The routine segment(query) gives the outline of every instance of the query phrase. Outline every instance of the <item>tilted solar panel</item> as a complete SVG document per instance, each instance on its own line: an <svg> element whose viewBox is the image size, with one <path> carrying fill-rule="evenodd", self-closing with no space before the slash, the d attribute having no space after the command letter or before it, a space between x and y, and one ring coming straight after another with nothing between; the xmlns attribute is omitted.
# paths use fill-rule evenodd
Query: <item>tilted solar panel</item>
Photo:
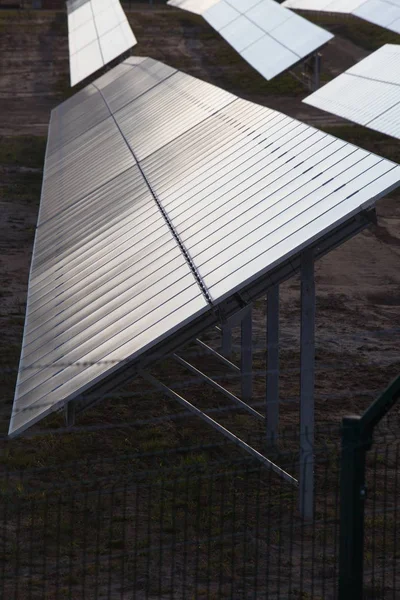
<svg viewBox="0 0 400 600"><path fill-rule="evenodd" d="M304 102L311 105L355 122L359 124L394 137L400 138L400 46L387 44L306 98Z"/></svg>
<svg viewBox="0 0 400 600"><path fill-rule="evenodd" d="M70 67L70 80L72 87L89 76L124 52L128 50L137 43L119 0L67 0Z"/></svg>
<svg viewBox="0 0 400 600"><path fill-rule="evenodd" d="M328 42L334 35L295 14L272 0L169 0L168 4L201 15L248 63L267 79L271 79L295 64Z"/></svg>
<svg viewBox="0 0 400 600"><path fill-rule="evenodd" d="M292 9L316 11L335 13L351 14L378 26L380 26L396 33L400 33L400 0L286 0L282 5L286 7Z"/></svg>
<svg viewBox="0 0 400 600"><path fill-rule="evenodd" d="M225 302L252 281L267 281L269 272L359 213L400 183L399 166L272 110L241 99L229 93L149 59L129 59L56 108L51 117L40 211L31 268L22 353L9 433L15 435L72 399L77 399L104 378L141 362L146 352L159 353L160 344L179 335L195 321L203 329ZM86 110L91 121L82 118Z"/></svg>

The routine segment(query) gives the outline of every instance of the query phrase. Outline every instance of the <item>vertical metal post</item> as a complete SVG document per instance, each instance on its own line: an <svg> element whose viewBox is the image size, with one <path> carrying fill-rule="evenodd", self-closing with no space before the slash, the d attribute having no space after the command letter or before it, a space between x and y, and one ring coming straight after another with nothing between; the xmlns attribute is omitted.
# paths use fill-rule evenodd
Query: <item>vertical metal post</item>
<svg viewBox="0 0 400 600"><path fill-rule="evenodd" d="M245 401L249 401L252 397L252 317L252 306L250 305L247 310L241 321L241 375L242 399Z"/></svg>
<svg viewBox="0 0 400 600"><path fill-rule="evenodd" d="M273 444L276 442L278 436L279 418L279 285L276 285L268 290L267 299L267 363L266 386L266 412L267 442Z"/></svg>
<svg viewBox="0 0 400 600"><path fill-rule="evenodd" d="M362 436L361 418L357 416L343 418L342 427L341 470L340 481L340 543L339 566L339 600L362 600L363 594L363 568L364 546L364 517L366 493L365 480L365 467L366 453L370 446L370 442Z"/></svg>
<svg viewBox="0 0 400 600"><path fill-rule="evenodd" d="M315 293L314 270L314 259L312 250L307 250L302 253L301 264L301 362L300 385L300 437L299 508L301 516L307 520L313 520L314 500L314 394L315 362Z"/></svg>
<svg viewBox="0 0 400 600"><path fill-rule="evenodd" d="M75 422L75 401L69 401L64 407L64 415L65 423L66 427L70 427L74 426Z"/></svg>
<svg viewBox="0 0 400 600"><path fill-rule="evenodd" d="M364 525L365 501L367 495L365 481L366 452L372 448L374 429L382 419L400 399L400 376L398 376L379 397L367 409L361 417L354 416L342 418L342 441L340 487L340 542L339 565L339 600L362 600L363 596Z"/></svg>
<svg viewBox="0 0 400 600"><path fill-rule="evenodd" d="M320 65L321 67L320 55L317 50L314 56L314 66L313 87L313 91L315 91L319 89L320 85Z"/></svg>
<svg viewBox="0 0 400 600"><path fill-rule="evenodd" d="M221 354L225 357L231 359L232 355L232 329L228 320L222 327L221 336L222 334L221 343Z"/></svg>

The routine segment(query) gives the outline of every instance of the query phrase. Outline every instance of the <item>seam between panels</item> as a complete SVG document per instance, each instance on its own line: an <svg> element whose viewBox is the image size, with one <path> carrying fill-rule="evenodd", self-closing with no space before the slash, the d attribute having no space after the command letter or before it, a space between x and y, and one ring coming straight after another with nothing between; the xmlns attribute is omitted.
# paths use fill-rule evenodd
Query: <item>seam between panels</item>
<svg viewBox="0 0 400 600"><path fill-rule="evenodd" d="M376 83L380 83L396 87L400 87L400 84L398 83L393 82L377 78L371 77L370 77L356 73L351 73L347 71L348 72L344 71L346 72L342 73L343 75L345 74L351 77L355 77L359 79L376 82Z"/></svg>
<svg viewBox="0 0 400 600"><path fill-rule="evenodd" d="M98 32L96 20L95 15L93 9L92 3L90 0L90 6L93 19L93 22L97 37L98 44L102 61L104 67L105 63L104 58L101 46L99 32Z"/></svg>
<svg viewBox="0 0 400 600"><path fill-rule="evenodd" d="M161 203L157 195L153 189L140 163L117 121L108 104L107 101L102 92L95 84L92 84L100 94L109 111L110 115L113 119L115 124L128 148L136 162L142 176L168 227L179 247L202 293L207 302L210 306L213 306L213 302L206 286L191 257L189 252L172 223Z"/></svg>
<svg viewBox="0 0 400 600"><path fill-rule="evenodd" d="M363 126L368 127L376 120L380 118L388 112L400 104L400 101L398 101L396 102L388 108L374 116L373 118L366 122ZM389 135L391 134L387 134L385 135ZM372 129L374 128L372 127L371 127Z"/></svg>
<svg viewBox="0 0 400 600"><path fill-rule="evenodd" d="M179 71L175 70L172 74L168 75L164 80L158 81L152 86L146 90L137 95L133 100L129 100L124 104L122 106L118 107L118 111L123 109L131 103L142 97L145 94L161 83L172 77L172 76ZM81 136L87 133L108 119L110 115L107 115L99 121L84 131L76 135L72 138L65 143L69 143L77 140ZM115 79L111 82L113 83L128 73L128 70L120 75ZM90 83L87 87L92 86L97 92L101 92L94 83ZM49 156L59 150L64 144L62 144L54 150L52 152ZM140 67L137 65L128 65L132 69L136 69ZM103 95L101 94L103 101L105 102ZM106 105L110 113L110 110L106 102Z"/></svg>
<svg viewBox="0 0 400 600"><path fill-rule="evenodd" d="M375 121L400 104L400 101L397 100L391 105L387 108L381 112L375 115L365 123L361 126L369 127L373 129L374 128L369 126ZM367 81L372 81L377 83L381 83L392 86L396 88L400 87L400 85L395 83L389 82L351 73L343 73L355 78Z"/></svg>

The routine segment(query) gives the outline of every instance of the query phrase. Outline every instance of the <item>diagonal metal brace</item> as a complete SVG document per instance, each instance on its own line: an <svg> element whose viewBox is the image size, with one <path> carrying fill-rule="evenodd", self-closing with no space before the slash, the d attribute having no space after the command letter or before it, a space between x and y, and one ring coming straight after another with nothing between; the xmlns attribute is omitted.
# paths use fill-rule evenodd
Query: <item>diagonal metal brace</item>
<svg viewBox="0 0 400 600"><path fill-rule="evenodd" d="M216 358L225 365L225 366L234 371L240 373L240 368L228 359L220 354L220 353L212 348L204 342L198 338L196 338L195 342L207 352L214 356Z"/></svg>
<svg viewBox="0 0 400 600"><path fill-rule="evenodd" d="M211 378L191 364L176 354L173 354L173 358L188 370L197 375L212 387L227 397L233 402L237 404L253 416L260 420L265 421L265 417L246 403Z"/></svg>
<svg viewBox="0 0 400 600"><path fill-rule="evenodd" d="M187 409L195 414L229 439L236 445L245 450L264 465L269 470L271 470L296 487L298 486L298 481L293 477L241 439L218 423L213 419L192 404L187 400L172 390L147 372L140 370L137 372L142 378L170 397L176 400Z"/></svg>

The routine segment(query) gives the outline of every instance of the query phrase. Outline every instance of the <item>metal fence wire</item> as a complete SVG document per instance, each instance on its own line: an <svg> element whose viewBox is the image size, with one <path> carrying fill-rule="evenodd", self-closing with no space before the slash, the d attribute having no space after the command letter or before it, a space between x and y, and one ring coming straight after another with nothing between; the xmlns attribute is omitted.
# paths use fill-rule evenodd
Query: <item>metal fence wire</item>
<svg viewBox="0 0 400 600"><path fill-rule="evenodd" d="M213 448L211 460L209 447L147 454L146 469L138 468L137 455L93 458L57 465L52 468L12 469L10 465L3 471L0 490L1 532L0 545L1 567L1 598L8 599L192 599L310 598L327 600L337 598L338 590L340 446L333 444L317 447L315 459L315 518L311 523L301 519L298 510L298 489L250 458L244 459L239 452L229 458L228 443ZM398 598L400 589L397 569L399 518L397 506L398 495L399 442L386 441L374 447L367 460L368 497L365 514L365 598ZM298 465L290 449L290 440L286 440L286 450L275 457L288 472L297 473Z"/></svg>
<svg viewBox="0 0 400 600"><path fill-rule="evenodd" d="M365 531L364 536L364 598L388 598L392 599L400 597L400 545L398 539L400 528L399 500L400 488L399 474L400 466L400 442L395 442L375 445L367 456L366 467Z"/></svg>
<svg viewBox="0 0 400 600"><path fill-rule="evenodd" d="M155 467L139 473L135 468L135 459L128 456L122 460L87 460L55 468L25 472L8 470L3 476L1 491L2 534L1 538L2 598L59 599L169 598L180 599L203 598L334 598L336 587L338 520L338 454L324 449L317 460L317 487L315 522L307 523L300 519L298 511L298 490L251 459L217 460L209 462L201 451L173 456L154 455ZM296 472L296 462L285 452L285 468Z"/></svg>
<svg viewBox="0 0 400 600"><path fill-rule="evenodd" d="M319 443L315 453L315 508L313 522L300 519L298 489L250 457L243 458L239 450L226 443L141 454L126 454L87 458L48 467L15 468L12 454L3 449L3 468L0 487L0 542L1 572L0 597L6 599L94 599L266 599L307 598L328 600L338 598L340 533L340 479L342 454L339 442ZM399 548L397 540L400 527L398 506L400 442L391 437L377 441L367 455L364 542L364 598L396 599L400 597ZM280 439L281 451L269 449L275 459L285 470L298 476L297 437Z"/></svg>

